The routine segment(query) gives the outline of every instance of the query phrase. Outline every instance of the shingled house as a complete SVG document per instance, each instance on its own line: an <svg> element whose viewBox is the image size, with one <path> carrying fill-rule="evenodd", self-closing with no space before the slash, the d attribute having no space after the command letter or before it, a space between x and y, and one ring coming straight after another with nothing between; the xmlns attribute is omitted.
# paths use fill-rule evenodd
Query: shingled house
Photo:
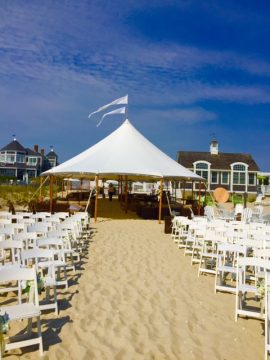
<svg viewBox="0 0 270 360"><path fill-rule="evenodd" d="M218 151L218 143L216 140L212 140L209 152L178 151L177 156L177 160L180 164L196 173L206 179L207 181L208 190L213 190L218 187L222 187L226 189L230 192L243 193L245 192L250 193L256 193L257 189L257 175L259 168L255 161L250 154L236 153L223 153ZM191 189L192 184L186 184L186 189Z"/></svg>
<svg viewBox="0 0 270 360"><path fill-rule="evenodd" d="M19 143L14 136L13 142L12 141L0 150L0 178L13 178L28 183L29 178L33 178L39 176L41 172L42 172L51 168L53 164L58 165L58 158L55 152L49 153L51 157L45 156L44 149L38 150L38 145L34 145L34 149L26 148Z"/></svg>

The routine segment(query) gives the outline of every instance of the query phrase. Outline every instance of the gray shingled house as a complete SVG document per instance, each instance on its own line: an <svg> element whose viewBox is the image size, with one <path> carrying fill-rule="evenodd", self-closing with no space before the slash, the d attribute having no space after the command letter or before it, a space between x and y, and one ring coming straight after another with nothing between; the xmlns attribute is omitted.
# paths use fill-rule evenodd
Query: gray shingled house
<svg viewBox="0 0 270 360"><path fill-rule="evenodd" d="M257 189L257 175L259 168L255 161L250 154L238 153L223 153L218 151L218 143L216 140L212 140L209 152L178 151L177 156L177 160L180 164L196 173L206 179L208 190L212 191L218 187L222 187L226 189L230 192L241 193L247 192L248 193L256 193ZM186 185L186 189L192 189L192 183ZM194 184L194 189L198 189L198 186Z"/></svg>
<svg viewBox="0 0 270 360"><path fill-rule="evenodd" d="M56 166L58 163L58 157L53 151L53 155L51 152L49 159L44 153L44 149L38 150L38 145L34 145L34 149L26 148L19 143L14 136L13 142L12 141L0 150L0 177L13 178L28 183L28 179L36 177L43 171L50 169L55 162ZM53 156L56 159L53 162Z"/></svg>

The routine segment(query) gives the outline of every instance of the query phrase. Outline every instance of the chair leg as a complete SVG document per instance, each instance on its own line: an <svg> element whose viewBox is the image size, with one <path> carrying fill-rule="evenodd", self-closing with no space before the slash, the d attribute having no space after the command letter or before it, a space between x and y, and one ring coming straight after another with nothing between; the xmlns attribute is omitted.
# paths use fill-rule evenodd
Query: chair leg
<svg viewBox="0 0 270 360"><path fill-rule="evenodd" d="M43 354L43 344L42 339L41 326L40 317L37 317L37 326L38 336L40 340L39 347L39 353L41 357Z"/></svg>
<svg viewBox="0 0 270 360"><path fill-rule="evenodd" d="M29 336L32 332L32 318L30 318L28 319L27 330L27 335Z"/></svg>
<svg viewBox="0 0 270 360"><path fill-rule="evenodd" d="M54 288L54 296L55 310L55 314L58 315L58 309L57 294L57 290L55 285Z"/></svg>

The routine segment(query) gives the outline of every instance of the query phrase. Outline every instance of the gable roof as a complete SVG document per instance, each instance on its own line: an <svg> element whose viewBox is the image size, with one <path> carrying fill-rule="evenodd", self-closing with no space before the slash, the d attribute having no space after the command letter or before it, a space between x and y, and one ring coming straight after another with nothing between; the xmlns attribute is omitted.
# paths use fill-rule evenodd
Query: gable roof
<svg viewBox="0 0 270 360"><path fill-rule="evenodd" d="M16 140L14 140L12 141L0 150L1 151L19 151L24 152L27 150Z"/></svg>
<svg viewBox="0 0 270 360"><path fill-rule="evenodd" d="M48 158L58 158L58 155L52 150L45 156Z"/></svg>
<svg viewBox="0 0 270 360"><path fill-rule="evenodd" d="M40 158L41 154L38 152L36 152L29 148L26 148L26 154L32 156L39 156Z"/></svg>
<svg viewBox="0 0 270 360"><path fill-rule="evenodd" d="M131 179L158 179L162 178L175 179L193 179L202 180L202 178L192 172L176 162L160 150L148 140L137 130L133 126L127 119L126 121L117 129L98 143L71 159L43 173L42 175L55 175L69 177L75 176L76 177L93 177L98 175L104 179L117 179L121 175L126 175Z"/></svg>
<svg viewBox="0 0 270 360"><path fill-rule="evenodd" d="M259 168L257 164L250 154L238 153L223 153L219 152L218 154L212 154L209 152L201 152L183 151L179 151L178 154L177 161L182 165L188 168L193 168L193 163L197 161L206 161L211 163L211 169L218 169L231 170L231 163L241 162L247 164L249 171L259 171Z"/></svg>

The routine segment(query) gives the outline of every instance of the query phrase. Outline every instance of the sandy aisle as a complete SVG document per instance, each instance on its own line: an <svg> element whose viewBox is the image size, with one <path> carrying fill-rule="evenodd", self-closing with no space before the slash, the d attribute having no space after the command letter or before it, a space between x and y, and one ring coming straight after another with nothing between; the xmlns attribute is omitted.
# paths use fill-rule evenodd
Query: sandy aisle
<svg viewBox="0 0 270 360"><path fill-rule="evenodd" d="M69 301L62 303L59 318L48 313L43 324L44 335L45 359L88 359L107 360L153 359L157 360L172 359L207 359L246 360L263 359L264 341L261 321L240 319L234 323L234 296L229 294L214 294L214 280L212 276L197 277L197 266L190 266L190 257L184 257L182 251L175 246L169 235L163 233L163 225L158 225L156 221L134 220L104 220L94 225L94 233L87 258L77 284L72 285L66 294ZM37 351L25 353L21 358L36 359L38 355ZM16 358L8 355L7 359Z"/></svg>

